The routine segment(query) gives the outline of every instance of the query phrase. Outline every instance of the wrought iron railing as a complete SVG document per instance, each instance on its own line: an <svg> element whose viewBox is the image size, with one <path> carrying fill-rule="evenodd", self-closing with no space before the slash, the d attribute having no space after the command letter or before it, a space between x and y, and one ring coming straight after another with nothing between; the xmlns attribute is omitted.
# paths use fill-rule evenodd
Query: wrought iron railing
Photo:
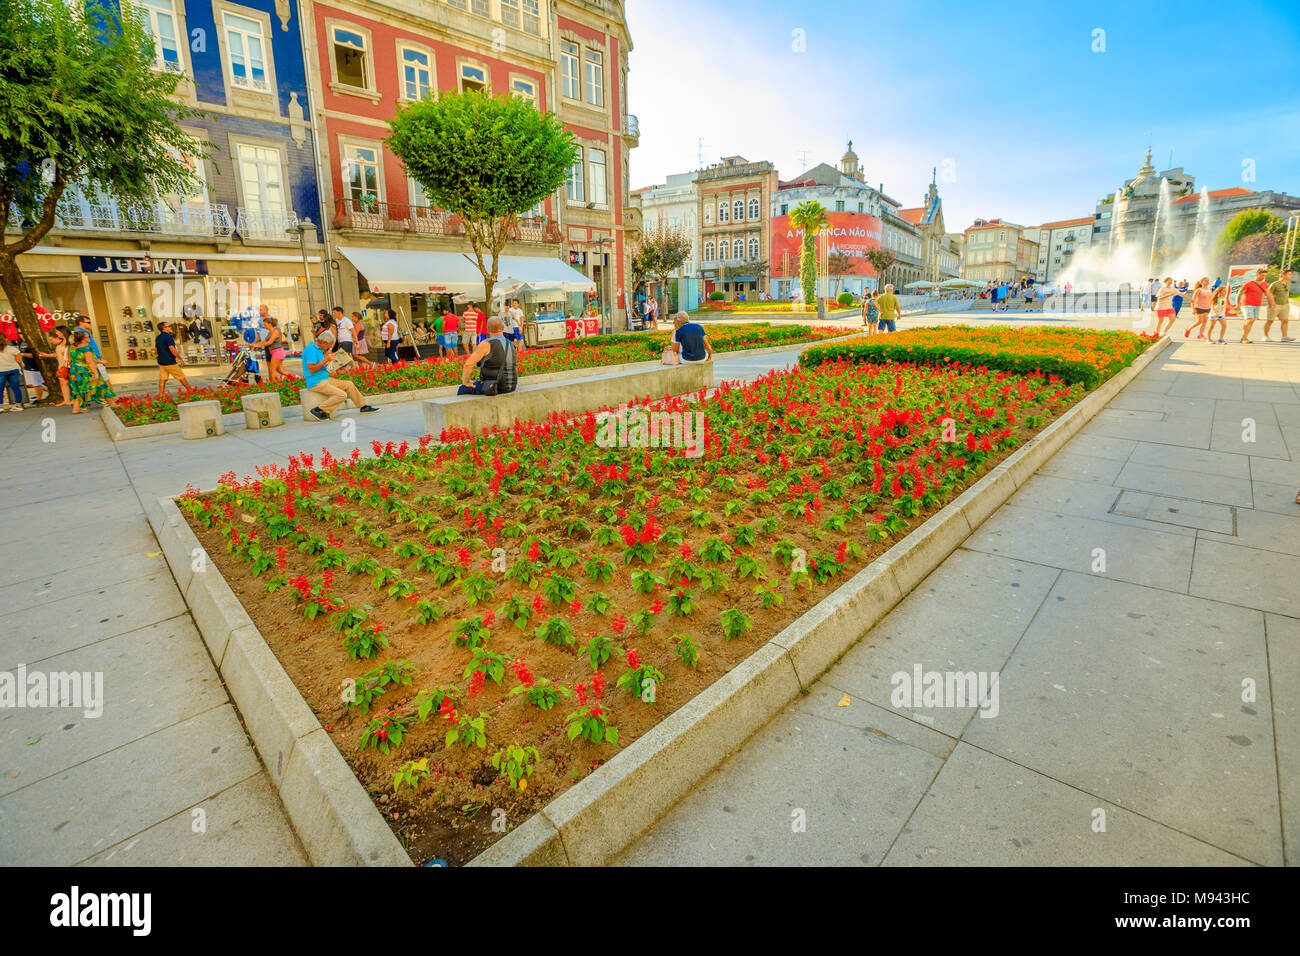
<svg viewBox="0 0 1300 956"><path fill-rule="evenodd" d="M407 233L447 236L460 236L465 234L465 226L460 217L435 207L342 198L336 201L334 224L336 228L366 232ZM556 243L561 242L561 234L557 225L544 219L520 218L512 228L508 237L521 242Z"/></svg>

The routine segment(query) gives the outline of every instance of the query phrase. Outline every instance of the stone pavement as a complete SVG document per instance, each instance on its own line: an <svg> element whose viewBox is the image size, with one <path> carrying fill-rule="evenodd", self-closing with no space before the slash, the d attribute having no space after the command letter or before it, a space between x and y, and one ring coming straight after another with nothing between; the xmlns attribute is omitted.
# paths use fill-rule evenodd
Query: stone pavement
<svg viewBox="0 0 1300 956"><path fill-rule="evenodd" d="M1214 346L1179 342L1146 370L797 702L767 725L620 858L621 865L780 865L818 863L857 865L1231 865L1300 863L1300 506L1300 347L1276 344ZM891 702L892 674L924 671L1000 672L995 709L921 707Z"/></svg>

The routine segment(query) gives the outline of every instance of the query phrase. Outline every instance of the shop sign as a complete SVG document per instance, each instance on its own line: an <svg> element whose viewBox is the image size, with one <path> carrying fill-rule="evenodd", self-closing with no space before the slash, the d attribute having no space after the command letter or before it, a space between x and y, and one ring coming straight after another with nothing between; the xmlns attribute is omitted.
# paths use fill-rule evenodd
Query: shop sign
<svg viewBox="0 0 1300 956"><path fill-rule="evenodd" d="M586 265L586 253L570 251L569 254L569 265Z"/></svg>
<svg viewBox="0 0 1300 956"><path fill-rule="evenodd" d="M178 258L126 257L84 256L80 256L82 271L87 274L115 275L208 275L208 265L207 260Z"/></svg>

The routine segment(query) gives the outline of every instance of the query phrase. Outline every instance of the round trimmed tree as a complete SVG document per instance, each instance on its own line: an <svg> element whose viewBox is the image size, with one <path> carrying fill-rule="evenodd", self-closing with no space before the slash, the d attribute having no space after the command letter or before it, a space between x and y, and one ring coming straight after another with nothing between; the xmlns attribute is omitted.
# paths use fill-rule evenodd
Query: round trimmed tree
<svg viewBox="0 0 1300 956"><path fill-rule="evenodd" d="M789 218L790 225L803 231L800 254L800 283L802 298L805 305L815 305L817 298L817 272L816 239L817 233L829 223L827 210L817 201L806 201L797 205L791 212Z"/></svg>

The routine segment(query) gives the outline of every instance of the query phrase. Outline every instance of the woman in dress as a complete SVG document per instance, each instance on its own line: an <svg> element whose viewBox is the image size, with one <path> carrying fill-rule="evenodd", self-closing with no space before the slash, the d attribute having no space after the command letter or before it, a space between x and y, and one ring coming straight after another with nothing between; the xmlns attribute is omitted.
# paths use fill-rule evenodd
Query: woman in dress
<svg viewBox="0 0 1300 956"><path fill-rule="evenodd" d="M1211 298L1209 319L1207 331L1207 337L1211 343L1226 344L1224 336L1226 335L1226 309L1227 285L1222 285L1213 289ZM1214 329L1217 322L1219 326L1219 333L1216 341Z"/></svg>
<svg viewBox="0 0 1300 956"><path fill-rule="evenodd" d="M49 331L49 339L54 349L53 353L39 353L41 357L55 359L57 366L57 376L61 391L63 400L53 407L63 407L72 405L69 384L69 377L70 351L69 344L70 332L66 326L61 325Z"/></svg>
<svg viewBox="0 0 1300 956"><path fill-rule="evenodd" d="M1191 331L1196 330L1198 340L1205 339L1205 326L1210 314L1211 301L1213 296L1210 287L1210 281L1208 277L1201 277L1191 291L1190 296L1195 319L1184 332L1185 339L1190 337Z"/></svg>
<svg viewBox="0 0 1300 956"><path fill-rule="evenodd" d="M82 414L86 411L81 407L83 403L98 403L110 406L116 404L116 397L107 383L99 374L94 353L89 344L89 335L83 330L79 329L73 334L69 359L73 414Z"/></svg>
<svg viewBox="0 0 1300 956"><path fill-rule="evenodd" d="M367 338L363 315L359 312L352 312L351 317L353 322L354 346L352 355L354 362L362 366L368 366L372 364L369 359L370 346Z"/></svg>

